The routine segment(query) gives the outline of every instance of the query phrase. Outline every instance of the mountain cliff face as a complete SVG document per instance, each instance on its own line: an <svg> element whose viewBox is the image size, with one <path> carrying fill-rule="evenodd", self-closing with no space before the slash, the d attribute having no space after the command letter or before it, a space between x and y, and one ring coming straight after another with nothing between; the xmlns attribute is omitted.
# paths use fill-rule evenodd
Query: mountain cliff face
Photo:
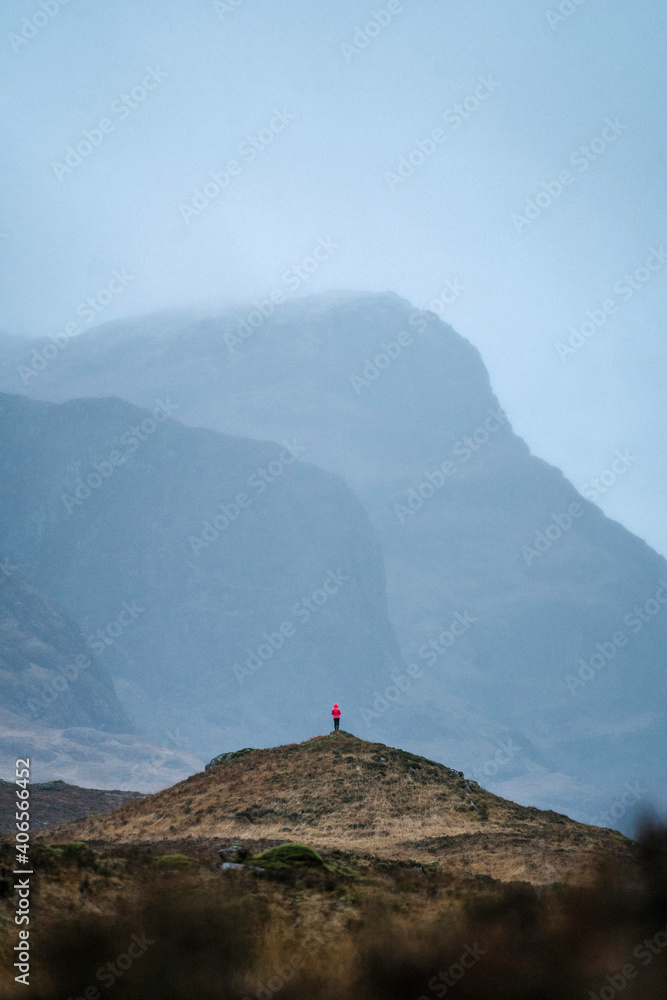
<svg viewBox="0 0 667 1000"><path fill-rule="evenodd" d="M363 508L339 478L299 462L300 444L293 440L278 444L249 441L182 426L169 417L177 405L167 396L146 411L116 399L78 400L56 406L6 394L0 398L0 545L14 563L61 602L83 627L90 653L99 658L114 655L113 674L118 695L145 735L163 742L176 731L184 750L210 756L222 744L312 732L327 726L330 704L348 694L350 704L360 707L372 701L374 686L385 683L401 659L386 613L385 581L379 546Z"/></svg>
<svg viewBox="0 0 667 1000"><path fill-rule="evenodd" d="M425 753L457 763L504 794L568 810L590 821L623 813L629 784L638 803L665 796L665 675L661 665L667 632L665 560L582 497L558 470L535 458L514 432L494 395L478 351L432 314L416 310L395 295L333 294L290 303L278 309L267 304L208 316L174 312L104 326L59 348L51 360L44 358L45 342L18 350L15 340L3 347L0 386L52 399L113 393L149 407L165 394L178 401L177 419L259 439L296 440L305 458L344 476L360 497L381 540L386 566L390 617L406 661L415 667L389 693L380 685L363 708L362 722L369 737L409 739Z"/></svg>

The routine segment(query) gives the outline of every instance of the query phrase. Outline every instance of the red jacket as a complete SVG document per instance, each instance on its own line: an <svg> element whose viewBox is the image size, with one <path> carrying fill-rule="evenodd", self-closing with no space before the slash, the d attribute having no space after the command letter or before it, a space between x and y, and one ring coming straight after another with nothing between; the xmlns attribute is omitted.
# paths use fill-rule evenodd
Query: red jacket
<svg viewBox="0 0 667 1000"><path fill-rule="evenodd" d="M335 704L333 709L331 713L334 718L340 718L341 714L341 712L337 704Z"/></svg>

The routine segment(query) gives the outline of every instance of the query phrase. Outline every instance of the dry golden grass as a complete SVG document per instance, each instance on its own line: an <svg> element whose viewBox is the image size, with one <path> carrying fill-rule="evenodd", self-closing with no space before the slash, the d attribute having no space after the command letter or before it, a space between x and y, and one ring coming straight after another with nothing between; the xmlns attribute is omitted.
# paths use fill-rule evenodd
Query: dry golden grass
<svg viewBox="0 0 667 1000"><path fill-rule="evenodd" d="M170 841L221 844L242 840L268 844L297 840L320 850L341 850L388 859L439 860L450 872L487 874L503 880L521 879L544 884L575 874L579 880L590 877L598 854L623 857L629 842L617 832L586 826L554 813L523 807L491 794L445 766L381 744L369 743L342 731L298 744L242 753L172 787L104 816L91 817L61 828L58 837L108 844L147 844Z"/></svg>

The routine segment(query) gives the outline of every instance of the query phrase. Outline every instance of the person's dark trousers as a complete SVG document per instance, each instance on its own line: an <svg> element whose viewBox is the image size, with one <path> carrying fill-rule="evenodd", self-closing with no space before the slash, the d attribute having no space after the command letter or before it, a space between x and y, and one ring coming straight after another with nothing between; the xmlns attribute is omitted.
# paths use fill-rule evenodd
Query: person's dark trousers
<svg viewBox="0 0 667 1000"><path fill-rule="evenodd" d="M339 730L339 718L334 718L334 730L337 731Z"/></svg>

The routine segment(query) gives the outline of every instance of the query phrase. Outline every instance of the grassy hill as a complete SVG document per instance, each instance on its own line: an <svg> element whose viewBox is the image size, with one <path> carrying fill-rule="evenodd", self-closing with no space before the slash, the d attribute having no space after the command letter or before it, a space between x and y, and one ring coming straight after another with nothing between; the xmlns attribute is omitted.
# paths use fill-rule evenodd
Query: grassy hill
<svg viewBox="0 0 667 1000"><path fill-rule="evenodd" d="M524 807L489 793L457 771L405 751L365 741L343 731L299 743L266 749L246 749L221 755L204 770L169 788L129 804L105 816L94 816L69 825L60 832L69 839L112 845L159 845L166 850L169 843L200 848L243 840L256 849L288 841L301 841L320 851L344 851L392 860L438 861L451 872L484 874L507 881L519 879L543 885L569 876L581 878L600 856L623 858L630 842L616 831L590 827L553 812Z"/></svg>

